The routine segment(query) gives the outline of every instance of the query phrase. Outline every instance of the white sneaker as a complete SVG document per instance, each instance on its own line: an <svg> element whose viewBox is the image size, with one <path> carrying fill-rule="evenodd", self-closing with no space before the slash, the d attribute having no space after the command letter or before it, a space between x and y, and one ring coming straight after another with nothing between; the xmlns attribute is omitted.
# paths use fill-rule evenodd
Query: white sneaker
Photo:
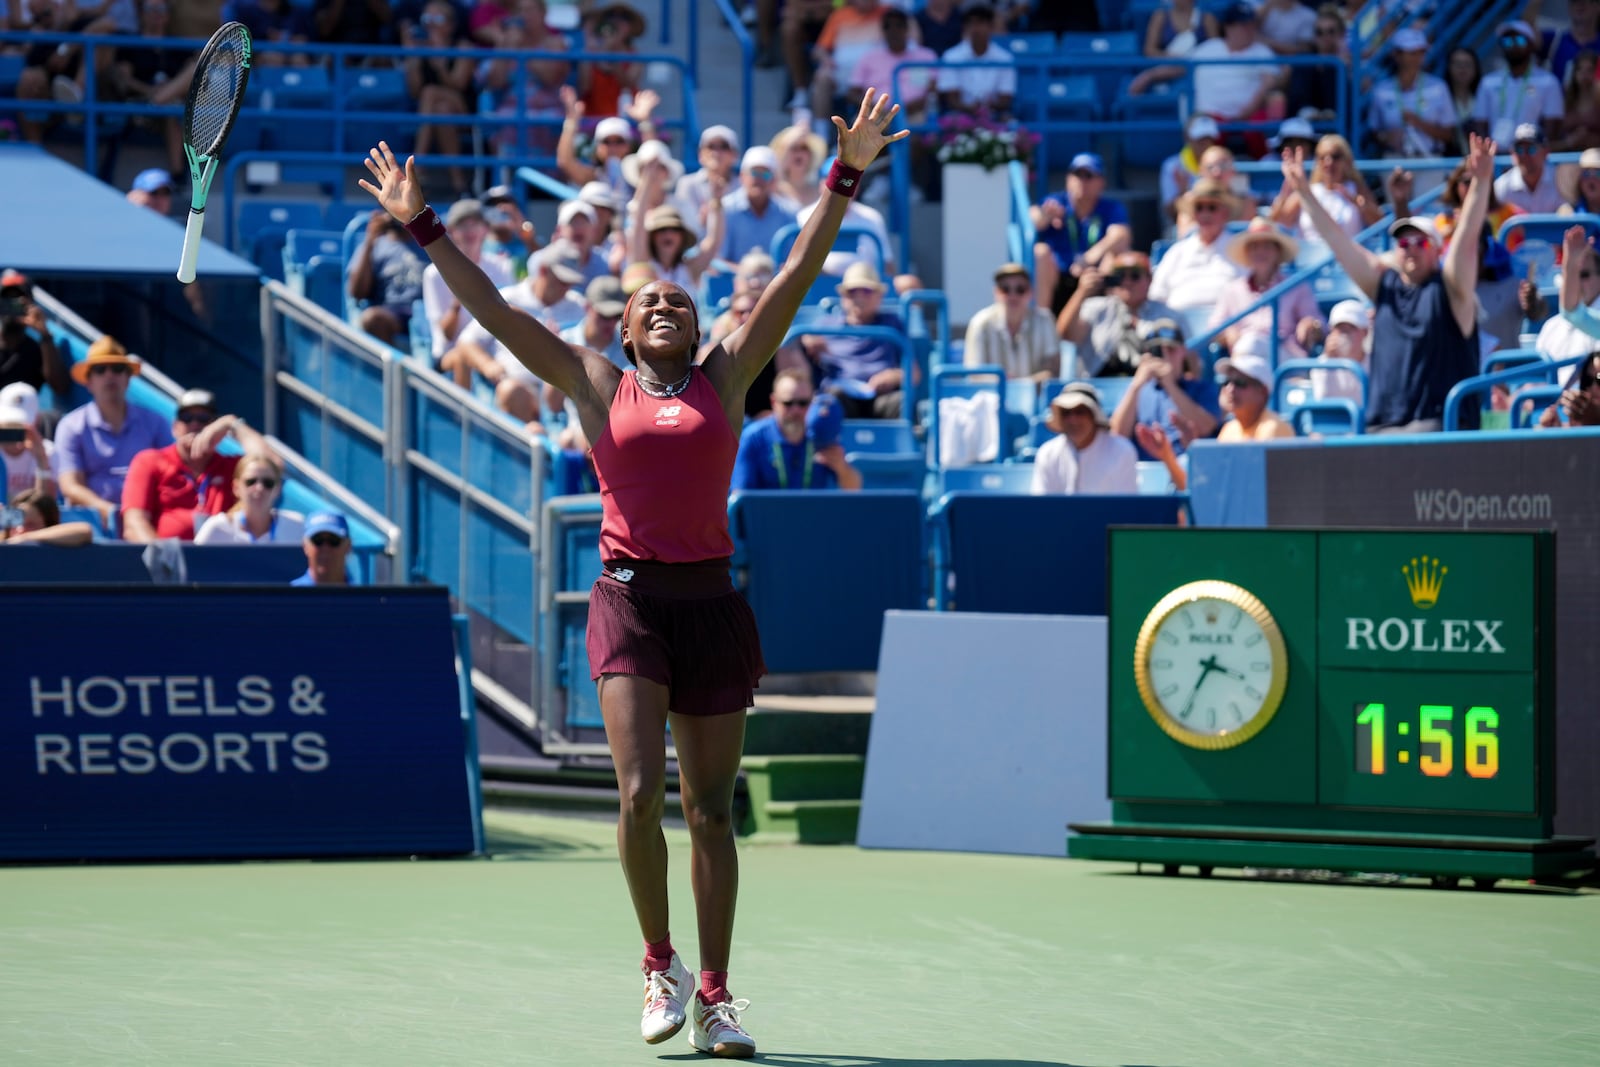
<svg viewBox="0 0 1600 1067"><path fill-rule="evenodd" d="M641 1024L641 1033L646 1043L655 1044L668 1040L680 1031L686 1020L685 1004L687 998L694 996L694 987L689 973L675 952L666 971L646 971L644 1002Z"/></svg>
<svg viewBox="0 0 1600 1067"><path fill-rule="evenodd" d="M693 999L693 1008L689 1040L692 1048L714 1056L732 1058L748 1058L754 1056L756 1049L754 1041L740 1025L739 1014L748 1009L750 1002L745 999L726 1001L715 1004L707 1004L697 995Z"/></svg>
<svg viewBox="0 0 1600 1067"><path fill-rule="evenodd" d="M809 91L805 88L796 88L788 101L785 105L785 109L792 112L798 108L807 107L809 103Z"/></svg>

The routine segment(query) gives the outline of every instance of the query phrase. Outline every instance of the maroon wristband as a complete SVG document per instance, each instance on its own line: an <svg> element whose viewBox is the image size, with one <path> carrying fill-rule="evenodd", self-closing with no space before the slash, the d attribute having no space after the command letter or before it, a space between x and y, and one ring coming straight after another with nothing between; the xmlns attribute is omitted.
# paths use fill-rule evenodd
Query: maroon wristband
<svg viewBox="0 0 1600 1067"><path fill-rule="evenodd" d="M830 190L847 198L855 196L863 171L850 167L835 159L824 184Z"/></svg>
<svg viewBox="0 0 1600 1067"><path fill-rule="evenodd" d="M426 207L405 224L405 228L420 247L424 247L446 234L446 228L432 207Z"/></svg>

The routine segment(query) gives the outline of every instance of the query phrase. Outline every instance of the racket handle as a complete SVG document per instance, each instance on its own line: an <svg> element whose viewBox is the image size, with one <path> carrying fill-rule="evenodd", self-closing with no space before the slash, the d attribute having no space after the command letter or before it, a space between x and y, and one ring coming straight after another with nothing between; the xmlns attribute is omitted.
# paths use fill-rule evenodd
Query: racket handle
<svg viewBox="0 0 1600 1067"><path fill-rule="evenodd" d="M186 284L194 281L196 274L196 265L201 243L204 217L204 209L195 210L191 208L187 222L180 264L177 274L177 280Z"/></svg>

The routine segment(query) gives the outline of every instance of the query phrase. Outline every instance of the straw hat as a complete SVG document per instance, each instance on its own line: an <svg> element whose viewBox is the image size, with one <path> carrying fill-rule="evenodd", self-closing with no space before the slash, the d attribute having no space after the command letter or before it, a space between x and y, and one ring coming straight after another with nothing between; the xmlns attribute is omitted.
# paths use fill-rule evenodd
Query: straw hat
<svg viewBox="0 0 1600 1067"><path fill-rule="evenodd" d="M796 139L801 139L812 157L814 166L820 166L829 156L827 144L823 138L807 127L797 125L786 128L778 133L770 142L770 146L781 160Z"/></svg>
<svg viewBox="0 0 1600 1067"><path fill-rule="evenodd" d="M658 162L665 166L668 172L667 185L669 189L685 172L684 164L673 157L671 150L665 143L658 140L646 140L636 152L624 157L620 164L622 175L629 185L637 187L641 184L641 168L645 163Z"/></svg>
<svg viewBox="0 0 1600 1067"><path fill-rule="evenodd" d="M580 6L583 24L597 26L606 21L622 20L630 24L630 38L637 38L646 32L646 20L642 13L624 0L601 0L594 3L585 3Z"/></svg>
<svg viewBox="0 0 1600 1067"><path fill-rule="evenodd" d="M71 369L71 376L78 384L87 386L92 367L105 365L118 365L128 367L130 375L138 375L141 371L141 361L136 357L130 356L124 346L108 335L104 335L95 341L90 347L84 359L74 364Z"/></svg>
<svg viewBox="0 0 1600 1067"><path fill-rule="evenodd" d="M1248 250L1249 245L1264 240L1277 244L1282 262L1292 262L1297 258L1299 250L1298 243L1276 224L1260 216L1252 219L1245 230L1235 235L1226 253L1228 258L1242 268L1249 269Z"/></svg>
<svg viewBox="0 0 1600 1067"><path fill-rule="evenodd" d="M1097 425L1104 427L1109 426L1098 391L1088 382L1075 382L1067 384L1051 401L1051 406L1064 412L1084 408L1090 412Z"/></svg>
<svg viewBox="0 0 1600 1067"><path fill-rule="evenodd" d="M1237 201L1233 193L1226 185L1211 178L1201 178L1192 185L1184 197L1185 207L1189 207L1199 200L1216 200L1226 205L1231 213Z"/></svg>
<svg viewBox="0 0 1600 1067"><path fill-rule="evenodd" d="M1579 187L1581 172L1585 170L1600 170L1600 148L1585 149L1576 164L1564 163L1556 168L1555 180L1558 191L1563 201L1568 204L1574 204L1579 196Z"/></svg>
<svg viewBox="0 0 1600 1067"><path fill-rule="evenodd" d="M842 294L854 289L863 288L873 289L883 293L888 287L881 280L879 273L870 263L858 260L847 269L841 281L837 287L837 291Z"/></svg>
<svg viewBox="0 0 1600 1067"><path fill-rule="evenodd" d="M670 204L663 204L651 209L646 213L644 222L646 233L651 234L665 230L679 230L684 232L686 241L694 240L694 234L688 227L678 209Z"/></svg>

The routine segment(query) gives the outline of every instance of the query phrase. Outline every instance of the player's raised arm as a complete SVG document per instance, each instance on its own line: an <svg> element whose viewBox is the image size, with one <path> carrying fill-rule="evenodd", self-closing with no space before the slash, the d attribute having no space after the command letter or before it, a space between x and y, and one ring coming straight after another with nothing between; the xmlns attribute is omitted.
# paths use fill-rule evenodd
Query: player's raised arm
<svg viewBox="0 0 1600 1067"><path fill-rule="evenodd" d="M838 131L838 152L835 166L824 182L820 202L800 232L786 260L762 294L746 323L723 341L722 349L732 364L731 383L741 397L781 343L834 244L850 198L855 194L861 175L886 145L910 135L906 129L893 134L886 133L901 108L890 103L887 95L868 88L852 125L835 115L832 120ZM721 358L714 349L707 362Z"/></svg>
<svg viewBox="0 0 1600 1067"><path fill-rule="evenodd" d="M454 245L438 215L427 205L412 156L402 167L385 141L371 151L365 165L378 184L363 179L358 183L376 198L384 210L401 222L438 268L442 278L463 307L537 377L572 397L588 387L582 358L575 349L525 312L508 304L488 277Z"/></svg>

